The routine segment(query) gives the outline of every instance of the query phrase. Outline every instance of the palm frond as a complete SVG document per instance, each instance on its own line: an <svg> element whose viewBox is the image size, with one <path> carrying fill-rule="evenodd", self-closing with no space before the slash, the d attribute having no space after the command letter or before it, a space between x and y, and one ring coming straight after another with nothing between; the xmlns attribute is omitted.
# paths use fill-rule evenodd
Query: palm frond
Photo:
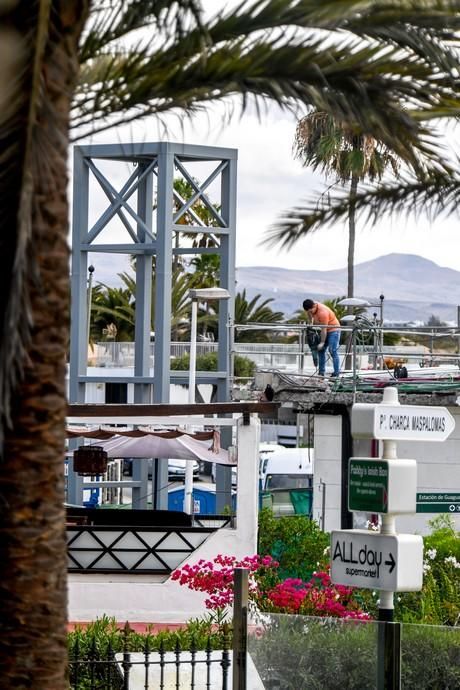
<svg viewBox="0 0 460 690"><path fill-rule="evenodd" d="M123 0L123 2L114 2L109 5L103 4L95 5L91 17L88 28L81 41L80 54L81 64L92 58L101 51L108 49L110 45L128 37L132 34L147 27L152 31L163 31L167 29L171 34L175 32L179 40L185 31L185 27L192 20L196 26L202 28L201 16L202 12L201 2L197 0Z"/></svg>
<svg viewBox="0 0 460 690"><path fill-rule="evenodd" d="M398 213L407 214L427 214L431 220L442 215L458 214L458 201L460 190L460 177L456 174L438 170L433 170L422 179L406 173L393 183L382 183L375 187L364 186L352 201L356 213L363 223L373 224L384 216ZM321 227L329 226L348 217L351 202L349 196L344 190L332 197L328 194L321 197L320 201L313 198L305 203L304 207L296 207L285 213L267 232L263 242L269 246L279 246L285 248L290 248L303 237Z"/></svg>
<svg viewBox="0 0 460 690"><path fill-rule="evenodd" d="M151 23L148 40L130 49L111 38L106 51L96 44L85 52L80 90L75 102L74 125L79 128L77 138L149 115L178 111L192 113L209 102L239 93L243 111L251 98L275 102L286 108L294 108L302 104L330 113L339 119L354 122L357 127L389 145L402 157L410 160L414 144L430 157L436 155L427 133L414 114L421 112L428 119L432 112L448 114L460 108L456 70L459 62L450 44L454 41L460 0L374 2L333 0L320 4L311 0L258 0L252 3L243 3L233 12L222 12L204 29L191 19L183 29L181 41L174 40L174 29L165 24ZM120 35L132 25L128 20L125 27L120 16L114 36ZM328 33L330 41L318 36L317 27ZM377 17L366 31L366 23L375 12ZM142 14L141 4L133 3ZM145 11L146 23L152 16ZM136 26L143 20L138 15Z"/></svg>
<svg viewBox="0 0 460 690"><path fill-rule="evenodd" d="M37 277L37 258L30 250L33 197L33 181L32 172L37 151L37 142L34 137L37 111L41 101L41 68L47 40L51 7L51 0L43 0L32 7L28 17L18 22L18 7L3 15L2 44L7 51L2 57L2 83L0 91L0 179L2 190L0 201L0 215L5 231L1 239L0 265L0 446L3 440L3 425L10 422L10 409L12 394L22 374L26 350L31 339L32 319L27 281ZM11 26L21 25L24 33L6 31L9 18Z"/></svg>
<svg viewBox="0 0 460 690"><path fill-rule="evenodd" d="M356 131L353 123L338 121L325 112L313 111L297 123L294 144L294 155L305 166L311 166L313 170L319 170L328 175L333 175L339 183L347 183L354 177L357 181L367 179L374 180L382 177L387 167L391 167L394 174L398 174L399 168L399 161L388 148L374 138ZM418 168L418 158L414 155L415 168Z"/></svg>

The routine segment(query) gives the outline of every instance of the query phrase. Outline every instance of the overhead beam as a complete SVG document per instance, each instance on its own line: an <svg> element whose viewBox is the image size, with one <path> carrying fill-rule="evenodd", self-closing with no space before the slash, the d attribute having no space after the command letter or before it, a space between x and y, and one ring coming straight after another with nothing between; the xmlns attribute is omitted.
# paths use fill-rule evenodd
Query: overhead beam
<svg viewBox="0 0 460 690"><path fill-rule="evenodd" d="M278 402L230 402L183 404L69 404L67 413L68 417L108 417L151 416L165 416L221 414L227 414L231 413L242 414L246 413L269 414L275 413L279 406ZM212 418L209 418L209 423L212 424Z"/></svg>

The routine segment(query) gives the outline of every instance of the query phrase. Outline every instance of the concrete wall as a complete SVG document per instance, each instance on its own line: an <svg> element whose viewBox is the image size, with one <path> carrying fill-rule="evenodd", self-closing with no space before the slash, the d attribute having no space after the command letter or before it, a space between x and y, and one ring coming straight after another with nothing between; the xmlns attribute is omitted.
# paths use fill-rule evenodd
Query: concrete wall
<svg viewBox="0 0 460 690"><path fill-rule="evenodd" d="M315 459L313 517L322 526L322 481L326 483L325 518L324 530L329 531L333 529L340 529L341 513L341 418L327 415L315 415ZM460 407L448 407L449 411L455 419L455 430L445 442L397 442L397 453L399 458L411 458L417 460L417 492L445 492L460 493ZM440 514L418 513L416 515L400 516L396 518L396 530L401 533L410 533L427 534L431 531L428 522ZM371 445L373 441L355 440L353 444L353 453L355 457L372 457ZM362 513L354 513L354 527L364 527L369 516ZM460 513L451 514L458 530L460 530ZM379 456L383 453L380 442L378 449Z"/></svg>

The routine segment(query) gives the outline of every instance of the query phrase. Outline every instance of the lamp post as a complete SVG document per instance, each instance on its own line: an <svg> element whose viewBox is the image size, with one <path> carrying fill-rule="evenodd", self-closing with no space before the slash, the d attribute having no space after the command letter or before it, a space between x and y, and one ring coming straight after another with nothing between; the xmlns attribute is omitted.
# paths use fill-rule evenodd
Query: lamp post
<svg viewBox="0 0 460 690"><path fill-rule="evenodd" d="M338 304L342 306L351 307L359 307L363 308L374 307L378 307L380 312L380 317L378 324L381 330L382 328L383 324L383 308L384 296L382 293L379 297L379 304L370 304L367 300L358 298L346 298L339 301ZM379 334L376 333L374 339L374 347L376 351L374 355L374 367L377 367L377 350L383 351L383 331L380 330ZM341 319L342 323L354 321L356 315L348 315ZM383 367L383 355L382 357L382 369ZM353 366L355 370L355 362ZM377 317L375 313L374 318Z"/></svg>
<svg viewBox="0 0 460 690"><path fill-rule="evenodd" d="M193 404L195 401L196 367L197 321L198 301L229 300L230 294L226 289L215 287L210 288L194 289L189 290L189 296L191 300L191 323L190 344L189 377L188 402ZM193 484L193 466L191 462L186 462L184 486L184 512L188 514L192 514Z"/></svg>

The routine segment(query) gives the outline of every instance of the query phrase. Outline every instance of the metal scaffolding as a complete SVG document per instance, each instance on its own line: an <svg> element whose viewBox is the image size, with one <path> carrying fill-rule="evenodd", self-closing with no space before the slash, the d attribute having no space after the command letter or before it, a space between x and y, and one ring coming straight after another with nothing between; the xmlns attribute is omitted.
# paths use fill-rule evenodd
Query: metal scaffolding
<svg viewBox="0 0 460 690"><path fill-rule="evenodd" d="M236 187L237 150L163 142L78 146L74 148L71 296L71 331L69 397L71 403L85 403L85 383L96 381L87 372L89 308L88 287L89 254L94 253L131 255L135 257L136 277L135 343L134 376L97 377L97 382L134 383L134 403L169 403L170 383L187 384L187 372L170 372L171 314L171 297L174 256L216 254L220 257L220 286L230 292L230 299L220 304L219 315L218 372L196 372L196 383L216 384L218 401L229 400L231 332L228 325L233 319L235 280ZM152 266L155 258L155 318L154 369L152 378L149 359L152 303ZM159 492L154 501L159 509L167 506L167 463L160 463ZM173 185L177 176L193 189L193 196L185 200ZM107 200L106 208L99 216L95 215L94 190L102 191ZM182 247L175 239L185 234L204 239ZM204 207L212 225L208 225L193 209L197 202ZM210 188L219 192L220 198L217 203L210 200ZM120 187L120 168L126 178ZM199 181L205 169L204 181Z"/></svg>

